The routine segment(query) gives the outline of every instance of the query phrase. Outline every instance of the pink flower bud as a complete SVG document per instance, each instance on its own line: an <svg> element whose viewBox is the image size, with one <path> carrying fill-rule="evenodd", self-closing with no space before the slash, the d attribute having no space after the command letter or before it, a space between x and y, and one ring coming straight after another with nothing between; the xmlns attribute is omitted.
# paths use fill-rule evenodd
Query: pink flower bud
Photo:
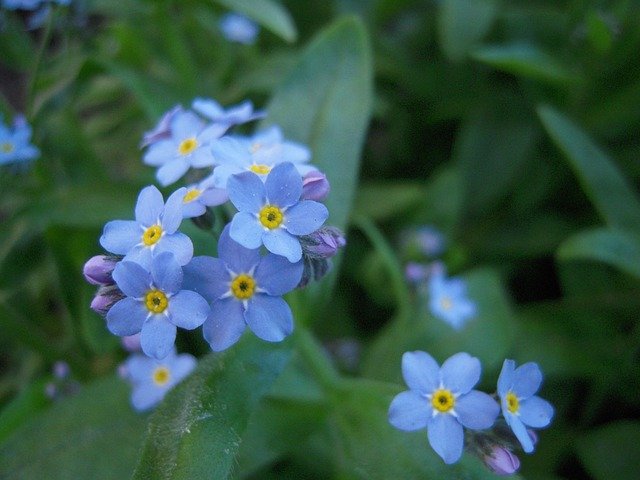
<svg viewBox="0 0 640 480"><path fill-rule="evenodd" d="M490 454L484 457L484 463L491 471L498 475L511 475L518 471L520 464L519 458L513 454L510 450L500 446L494 445Z"/></svg>
<svg viewBox="0 0 640 480"><path fill-rule="evenodd" d="M325 175L319 171L315 170L307 173L303 178L303 189L301 198L307 200L322 201L327 197L330 191L330 185Z"/></svg>
<svg viewBox="0 0 640 480"><path fill-rule="evenodd" d="M125 336L121 338L121 343L124 349L130 352L137 352L141 351L140 333L129 336Z"/></svg>
<svg viewBox="0 0 640 480"><path fill-rule="evenodd" d="M90 307L94 311L99 314L105 316L113 305L124 297L121 291L114 285L102 286L92 301Z"/></svg>
<svg viewBox="0 0 640 480"><path fill-rule="evenodd" d="M94 285L110 285L114 284L112 277L112 273L119 260L117 257L101 255L97 255L89 259L85 264L83 268L83 274L88 282Z"/></svg>
<svg viewBox="0 0 640 480"><path fill-rule="evenodd" d="M324 227L306 236L300 237L301 243L303 250L303 254L311 258L324 259L334 256L338 250L346 245L346 240L342 232L338 229L334 227Z"/></svg>

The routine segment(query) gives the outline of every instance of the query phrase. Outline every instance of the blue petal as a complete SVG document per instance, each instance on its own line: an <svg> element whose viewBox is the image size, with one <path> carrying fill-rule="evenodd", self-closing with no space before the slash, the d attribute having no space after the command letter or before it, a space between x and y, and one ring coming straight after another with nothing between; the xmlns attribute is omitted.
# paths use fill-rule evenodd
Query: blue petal
<svg viewBox="0 0 640 480"><path fill-rule="evenodd" d="M388 419L391 425L403 431L415 431L426 427L431 414L431 409L429 406L429 400L419 394L415 391L409 390L401 393L394 397L389 408Z"/></svg>
<svg viewBox="0 0 640 480"><path fill-rule="evenodd" d="M247 212L257 214L266 203L265 188L259 176L252 172L244 172L232 176L228 179L226 187L228 191L230 200L237 209L242 212Z"/></svg>
<svg viewBox="0 0 640 480"><path fill-rule="evenodd" d="M142 266L146 269L150 271L152 263L152 255L153 253L152 248L147 247L141 244L138 244L131 249L123 259L122 261L129 261L137 263Z"/></svg>
<svg viewBox="0 0 640 480"><path fill-rule="evenodd" d="M292 206L298 202L302 193L302 179L299 173L291 163L287 162L275 166L268 175L265 184L266 193L269 203L278 206L282 208Z"/></svg>
<svg viewBox="0 0 640 480"><path fill-rule="evenodd" d="M542 374L537 364L533 362L528 362L517 368L514 373L512 389L519 399L525 399L530 397L537 392L542 382Z"/></svg>
<svg viewBox="0 0 640 480"><path fill-rule="evenodd" d="M186 111L178 113L172 120L171 129L173 138L180 142L187 138L194 137L203 129L204 124L197 115L192 112Z"/></svg>
<svg viewBox="0 0 640 480"><path fill-rule="evenodd" d="M496 401L488 394L475 390L473 390L468 393L457 398L455 405L455 411L461 424L466 427L472 429L488 429L493 425L500 411L500 407Z"/></svg>
<svg viewBox="0 0 640 480"><path fill-rule="evenodd" d="M534 451L534 446L533 442L520 418L515 415L509 413L504 416L507 422L526 453L530 453Z"/></svg>
<svg viewBox="0 0 640 480"><path fill-rule="evenodd" d="M169 161L160 167L156 173L156 177L162 186L166 186L175 182L183 176L188 170L190 166L188 161L184 158L175 158Z"/></svg>
<svg viewBox="0 0 640 480"><path fill-rule="evenodd" d="M280 341L293 332L293 319L291 311L287 303L281 297L271 297L267 295L256 294L251 299L245 312L245 320L250 329L260 338L266 341L273 342Z"/></svg>
<svg viewBox="0 0 640 480"><path fill-rule="evenodd" d="M268 254L262 258L255 272L255 277L258 287L262 289L271 296L280 296L294 289L299 283L301 279L304 267L302 262L291 263L285 258L278 255Z"/></svg>
<svg viewBox="0 0 640 480"><path fill-rule="evenodd" d="M140 225L136 221L115 220L107 223L104 228L102 236L100 238L100 244L109 252L120 255L125 255L136 245L142 241L142 237L143 231Z"/></svg>
<svg viewBox="0 0 640 480"><path fill-rule="evenodd" d="M140 302L131 297L127 297L114 304L108 312L106 317L108 330L118 336L128 336L140 332L144 322L148 315L147 309Z"/></svg>
<svg viewBox="0 0 640 480"><path fill-rule="evenodd" d="M143 158L143 162L148 165L155 166L160 166L175 157L176 145L173 140L161 140L151 146Z"/></svg>
<svg viewBox="0 0 640 480"><path fill-rule="evenodd" d="M215 167L213 174L214 184L217 188L225 189L227 188L228 180L231 176L235 174L242 173L243 171L240 167L228 165L222 165Z"/></svg>
<svg viewBox="0 0 640 480"><path fill-rule="evenodd" d="M323 204L309 200L304 200L286 210L284 225L287 231L294 235L307 235L319 229L328 217L329 213L327 209Z"/></svg>
<svg viewBox="0 0 640 480"><path fill-rule="evenodd" d="M251 164L251 156L246 146L241 142L235 138L231 137L222 137L212 145L211 150L214 157L217 163L222 166L232 167L236 167L236 171L242 171L247 166Z"/></svg>
<svg viewBox="0 0 640 480"><path fill-rule="evenodd" d="M218 244L218 257L235 273L247 273L253 270L260 261L261 257L258 248L251 249L246 248L241 245L230 237L230 225L228 224L222 231ZM262 231L261 229L260 236Z"/></svg>
<svg viewBox="0 0 640 480"><path fill-rule="evenodd" d="M258 220L254 214L247 212L239 212L233 217L230 228L230 237L242 246L248 249L258 249L262 244L262 236L264 229L258 222Z"/></svg>
<svg viewBox="0 0 640 480"><path fill-rule="evenodd" d="M161 401L167 392L167 388L160 388L152 384L142 384L135 387L132 393L131 402L135 410L141 412L145 411L151 408Z"/></svg>
<svg viewBox="0 0 640 480"><path fill-rule="evenodd" d="M498 393L500 397L504 397L512 387L513 383L515 367L515 360L505 359L498 379L497 388Z"/></svg>
<svg viewBox="0 0 640 480"><path fill-rule="evenodd" d="M402 359L402 372L404 380L410 389L415 390L423 394L430 394L439 387L439 365L428 353L420 351L404 352Z"/></svg>
<svg viewBox="0 0 640 480"><path fill-rule="evenodd" d="M286 162L291 162L295 164L306 162L311 159L311 153L308 147L291 141L286 141L282 143L281 161Z"/></svg>
<svg viewBox="0 0 640 480"><path fill-rule="evenodd" d="M182 269L171 252L162 252L154 257L152 263L151 274L155 287L169 294L177 293L181 288L183 280L183 274Z"/></svg>
<svg viewBox="0 0 640 480"><path fill-rule="evenodd" d="M546 427L550 422L554 414L554 408L549 402L537 396L532 396L520 402L519 408L520 420L526 425L535 428L539 428Z"/></svg>
<svg viewBox="0 0 640 480"><path fill-rule="evenodd" d="M197 149L190 154L189 159L190 165L194 168L204 168L212 166L215 164L215 159L210 151L209 146L202 146Z"/></svg>
<svg viewBox="0 0 640 480"><path fill-rule="evenodd" d="M183 200L186 193L186 188L182 187L173 192L168 199L162 214L162 230L168 234L172 234L176 232L182 221L182 216Z"/></svg>
<svg viewBox="0 0 640 480"><path fill-rule="evenodd" d="M209 304L202 296L195 292L187 290L183 290L170 298L168 308L171 323L179 327L191 330L196 328L203 324L207 317L210 311Z"/></svg>
<svg viewBox="0 0 640 480"><path fill-rule="evenodd" d="M186 235L180 232L178 232L171 234L165 234L155 246L154 255L158 255L163 252L169 252L173 253L179 265L186 265L191 259L193 255L193 245L190 238Z"/></svg>
<svg viewBox="0 0 640 480"><path fill-rule="evenodd" d="M154 186L148 186L142 189L138 197L135 209L135 218L137 222L147 227L158 223L159 219L164 207L164 201L161 192Z"/></svg>
<svg viewBox="0 0 640 480"><path fill-rule="evenodd" d="M184 275L183 288L187 290L195 291L204 297L207 301L212 302L218 300L221 296L229 291L230 276L223 261L216 258L204 256L199 256L192 259L184 268Z"/></svg>
<svg viewBox="0 0 640 480"><path fill-rule="evenodd" d="M439 414L430 419L427 426L429 443L438 455L443 459L446 464L451 464L456 462L460 459L463 449L464 438L462 425L452 416L448 414Z"/></svg>
<svg viewBox="0 0 640 480"><path fill-rule="evenodd" d="M170 368L172 377L177 383L183 379L191 373L197 365L197 361L195 357L189 354L179 354L172 363Z"/></svg>
<svg viewBox="0 0 640 480"><path fill-rule="evenodd" d="M143 297L151 285L151 274L142 266L134 262L128 261L122 261L117 263L112 273L112 277L122 292L129 297Z"/></svg>
<svg viewBox="0 0 640 480"><path fill-rule="evenodd" d="M286 231L280 228L267 231L262 234L262 240L267 250L275 254L284 256L291 262L298 262L302 257L302 250L298 239Z"/></svg>
<svg viewBox="0 0 640 480"><path fill-rule="evenodd" d="M151 315L143 325L141 331L141 346L144 353L152 358L161 359L167 356L173 350L177 330L176 326L169 322L165 315Z"/></svg>
<svg viewBox="0 0 640 480"><path fill-rule="evenodd" d="M242 303L232 298L227 298L216 302L212 305L212 309L203 326L203 334L205 339L209 344L213 351L222 351L230 347L238 341L246 327L243 315L244 309Z"/></svg>
<svg viewBox="0 0 640 480"><path fill-rule="evenodd" d="M445 387L451 390L455 393L465 394L471 390L475 384L479 381L481 372L481 365L479 360L465 352L461 352L452 356L443 363L440 372L442 382Z"/></svg>
<svg viewBox="0 0 640 480"><path fill-rule="evenodd" d="M126 360L125 365L128 377L132 382L137 383L145 382L152 377L153 372L156 367L156 362L145 355L141 354L133 354Z"/></svg>

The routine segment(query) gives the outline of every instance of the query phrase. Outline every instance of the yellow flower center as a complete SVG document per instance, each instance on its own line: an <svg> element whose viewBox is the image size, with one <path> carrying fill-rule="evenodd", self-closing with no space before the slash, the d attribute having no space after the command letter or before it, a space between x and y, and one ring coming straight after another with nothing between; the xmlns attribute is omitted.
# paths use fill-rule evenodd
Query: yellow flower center
<svg viewBox="0 0 640 480"><path fill-rule="evenodd" d="M442 309L446 311L450 310L453 306L453 302L450 297L446 296L445 296L441 298L440 303Z"/></svg>
<svg viewBox="0 0 640 480"><path fill-rule="evenodd" d="M252 297L254 293L256 285L254 278L252 276L245 274L240 274L235 277L231 283L231 290L233 294L236 298L240 300L244 300L248 299Z"/></svg>
<svg viewBox="0 0 640 480"><path fill-rule="evenodd" d="M155 289L147 292L145 296L145 305L148 310L155 314L163 313L168 306L168 300L164 292Z"/></svg>
<svg viewBox="0 0 640 480"><path fill-rule="evenodd" d="M455 400L454 396L450 390L444 389L437 389L433 394L431 399L431 403L434 409L442 413L446 413L453 409L455 405Z"/></svg>
<svg viewBox="0 0 640 480"><path fill-rule="evenodd" d="M507 408L509 412L514 414L518 412L519 408L519 401L517 397L514 393L510 391L510 392L507 393L506 398Z"/></svg>
<svg viewBox="0 0 640 480"><path fill-rule="evenodd" d="M272 167L264 164L252 164L248 169L255 173L260 175L264 175L268 174L271 170Z"/></svg>
<svg viewBox="0 0 640 480"><path fill-rule="evenodd" d="M161 386L165 385L170 379L170 372L168 368L164 366L158 366L153 372L152 377L153 381L156 385Z"/></svg>
<svg viewBox="0 0 640 480"><path fill-rule="evenodd" d="M198 143L196 139L192 137L182 141L179 146L178 149L179 154L184 156L189 154L198 147Z"/></svg>
<svg viewBox="0 0 640 480"><path fill-rule="evenodd" d="M0 151L3 153L11 153L14 149L15 147L13 143L9 142L5 142L0 144Z"/></svg>
<svg viewBox="0 0 640 480"><path fill-rule="evenodd" d="M271 205L267 205L262 208L259 214L259 218L260 222L265 228L270 229L274 229L279 227L283 220L283 214L281 210L276 206Z"/></svg>
<svg viewBox="0 0 640 480"><path fill-rule="evenodd" d="M147 228L143 234L142 239L143 244L148 247L153 245L159 241L163 233L162 228L157 224L151 226Z"/></svg>
<svg viewBox="0 0 640 480"><path fill-rule="evenodd" d="M187 192L183 198L183 204L186 204L191 202L198 198L202 193L202 191L195 188Z"/></svg>

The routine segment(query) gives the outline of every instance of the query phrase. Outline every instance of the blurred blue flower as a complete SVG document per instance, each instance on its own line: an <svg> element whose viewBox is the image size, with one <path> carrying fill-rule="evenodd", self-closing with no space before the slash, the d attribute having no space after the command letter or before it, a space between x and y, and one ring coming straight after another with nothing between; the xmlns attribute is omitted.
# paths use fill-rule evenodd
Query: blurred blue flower
<svg viewBox="0 0 640 480"><path fill-rule="evenodd" d="M464 442L463 427L475 430L491 428L499 413L500 407L488 394L472 389L479 380L481 371L480 361L466 353L457 353L445 361L441 368L428 353L420 351L405 352L402 359L402 368L403 378L410 389L397 395L391 403L388 414L389 423L400 430L411 431L427 428L428 439L431 446L440 457L448 464L457 462L462 454Z"/></svg>
<svg viewBox="0 0 640 480"><path fill-rule="evenodd" d="M282 257L271 254L261 256L258 249L248 249L233 241L229 234L228 224L221 234L218 246L219 258L205 257L195 257L185 268L185 287L197 291L211 303L211 311L203 327L204 337L214 351L222 351L236 343L248 325L255 335L266 341L273 342L281 341L293 331L293 318L290 308L281 296L295 288L300 281L303 267L302 262L291 263Z"/></svg>
<svg viewBox="0 0 640 480"><path fill-rule="evenodd" d="M190 330L202 325L210 311L207 301L198 293L182 288L183 280L183 271L171 252L165 252L154 257L150 270L135 262L124 260L117 265L113 272L113 278L125 297L113 305L108 312L106 317L108 329L117 336L129 336L140 332L140 341L143 353L159 360L169 354L174 344L178 326Z"/></svg>
<svg viewBox="0 0 640 480"><path fill-rule="evenodd" d="M13 128L8 127L0 120L0 165L31 161L39 157L40 153L39 149L30 144L32 132L31 128L26 121L25 117L21 115L17 115L14 119Z"/></svg>
<svg viewBox="0 0 640 480"><path fill-rule="evenodd" d="M124 364L124 374L133 386L131 401L134 408L138 411L144 411L150 409L161 401L169 390L191 373L197 364L197 360L191 354L183 354L177 355L173 348L166 357L161 360L153 359L141 354L131 355Z"/></svg>
<svg viewBox="0 0 640 480"><path fill-rule="evenodd" d="M135 209L135 221L121 220L110 221L105 225L103 233L100 239L100 244L109 252L120 255L125 255L124 260L137 262L149 268L153 256L166 251L172 252L181 266L189 262L193 254L193 246L189 237L182 233L177 231L183 218L183 199L187 192L185 188L179 189L170 196L165 205L161 192L154 186L147 186L140 192Z"/></svg>
<svg viewBox="0 0 640 480"><path fill-rule="evenodd" d="M221 17L219 24L224 37L230 41L249 45L254 43L259 32L259 28L257 24L243 15L233 12L229 12Z"/></svg>
<svg viewBox="0 0 640 480"><path fill-rule="evenodd" d="M446 238L439 230L432 226L428 225L417 227L402 232L401 237L401 242L404 249L416 249L419 253L428 257L436 257L443 253L446 245Z"/></svg>
<svg viewBox="0 0 640 480"><path fill-rule="evenodd" d="M287 162L277 165L268 175L264 184L258 176L250 171L232 176L227 183L230 200L239 211L232 219L230 233L232 238L246 248L253 249L259 248L263 244L270 252L284 256L291 262L298 262L302 256L302 250L298 236L310 234L318 229L328 217L328 210L323 204L309 200L299 200L302 192L302 178L292 163Z"/></svg>
<svg viewBox="0 0 640 480"><path fill-rule="evenodd" d="M466 282L459 278L447 278L443 268L431 268L431 272L428 283L429 303L429 307L432 314L436 317L444 321L457 330L461 329L468 321L476 315L477 311L476 303L467 297L467 289Z"/></svg>
<svg viewBox="0 0 640 480"><path fill-rule="evenodd" d="M39 7L43 0L2 0L2 7L12 10L20 9L23 10L34 10Z"/></svg>
<svg viewBox="0 0 640 480"><path fill-rule="evenodd" d="M215 206L220 205L228 201L228 194L226 189L220 189L213 186L213 178L209 176L197 184L193 184L186 187L186 192L183 198L183 218L190 218L197 217L204 214L207 206Z"/></svg>
<svg viewBox="0 0 640 480"><path fill-rule="evenodd" d="M301 144L285 140L279 127L273 126L256 134L252 137L228 136L222 138L212 146L212 152L218 166L214 170L213 174L215 185L219 188L226 188L229 177L234 174L250 171L258 175L264 180L273 167L278 164L286 162L293 163L301 176L317 170L313 165L307 163L311 157L311 152L307 147Z"/></svg>
<svg viewBox="0 0 640 480"><path fill-rule="evenodd" d="M538 390L542 381L542 374L537 364L533 362L528 362L515 369L515 361L507 359L504 363L498 381L498 394L500 398L503 416L521 444L525 452L530 453L534 450L534 442L526 427L539 428L546 427L550 423L554 413L552 405L544 399L534 395Z"/></svg>
<svg viewBox="0 0 640 480"><path fill-rule="evenodd" d="M246 101L240 104L230 107L225 110L219 103L212 99L196 98L192 104L193 110L214 123L223 124L229 127L265 117L266 115L264 111L254 110L253 105L251 101Z"/></svg>
<svg viewBox="0 0 640 480"><path fill-rule="evenodd" d="M195 113L188 111L177 111L170 120L170 138L160 139L151 144L143 159L145 164L159 167L156 176L161 186L166 186L176 181L186 173L191 167L198 168L209 167L214 164L214 158L211 152L211 143L225 133L227 126L223 124L214 124L207 126ZM152 131L149 138L155 138Z"/></svg>

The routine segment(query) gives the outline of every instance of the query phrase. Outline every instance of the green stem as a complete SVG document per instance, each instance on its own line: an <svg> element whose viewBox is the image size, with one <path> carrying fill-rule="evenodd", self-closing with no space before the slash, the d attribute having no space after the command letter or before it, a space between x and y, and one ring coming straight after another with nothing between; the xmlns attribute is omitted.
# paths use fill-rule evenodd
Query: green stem
<svg viewBox="0 0 640 480"><path fill-rule="evenodd" d="M339 375L331 363L325 352L318 343L310 332L302 326L297 326L295 334L297 349L299 353L315 378L323 389L328 392L335 390L340 381Z"/></svg>

